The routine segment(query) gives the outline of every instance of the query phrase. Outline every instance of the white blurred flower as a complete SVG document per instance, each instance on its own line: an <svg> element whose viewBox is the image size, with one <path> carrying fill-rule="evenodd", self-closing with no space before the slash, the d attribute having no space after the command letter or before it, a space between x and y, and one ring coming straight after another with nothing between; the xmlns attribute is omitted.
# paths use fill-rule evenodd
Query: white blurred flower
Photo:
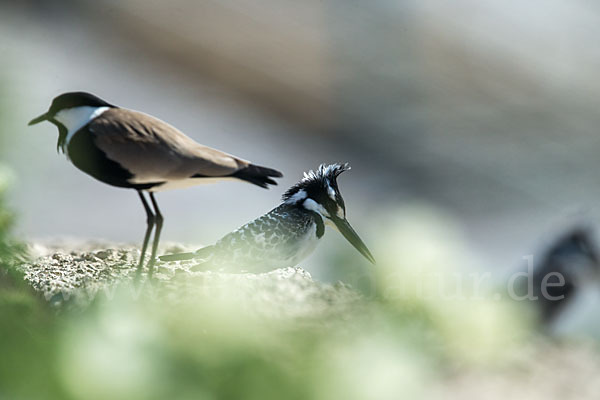
<svg viewBox="0 0 600 400"><path fill-rule="evenodd" d="M74 321L65 333L62 341L60 370L65 386L75 398L98 399L130 399L147 397L158 385L158 363L152 350L154 345L158 344L160 336L157 328L152 321L148 319L149 315L143 315L133 305L118 301L112 301L99 307L98 314Z"/></svg>
<svg viewBox="0 0 600 400"><path fill-rule="evenodd" d="M317 390L316 398L320 399L373 400L395 400L401 398L417 399L422 398L430 378L428 364L423 355L406 347L406 342L388 334L368 334L348 343L337 343L323 349L321 361L317 373L315 389Z"/></svg>
<svg viewBox="0 0 600 400"><path fill-rule="evenodd" d="M0 193L2 193L6 191L13 183L15 179L15 176L13 170L6 166L7 165L0 164Z"/></svg>
<svg viewBox="0 0 600 400"><path fill-rule="evenodd" d="M494 286L490 271L482 268L466 244L456 224L437 211L421 207L402 208L387 224L381 237L382 261L377 267L378 281L383 297L401 313L409 309L418 309L428 323L433 334L438 337L445 353L456 361L477 362L490 362L506 356L510 347L517 345L527 331L528 326L524 321L524 315L517 307L492 290Z"/></svg>

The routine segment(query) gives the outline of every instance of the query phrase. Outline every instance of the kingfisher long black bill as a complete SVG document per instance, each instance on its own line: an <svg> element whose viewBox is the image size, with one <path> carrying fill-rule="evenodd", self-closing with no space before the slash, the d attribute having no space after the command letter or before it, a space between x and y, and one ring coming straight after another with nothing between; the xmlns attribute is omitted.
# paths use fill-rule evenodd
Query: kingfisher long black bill
<svg viewBox="0 0 600 400"><path fill-rule="evenodd" d="M367 247L362 240L354 230L346 219L338 218L332 218L333 221L340 232L364 257L372 263L375 264L375 260Z"/></svg>
<svg viewBox="0 0 600 400"><path fill-rule="evenodd" d="M48 118L47 112L31 120L28 124L28 126L34 125L47 120Z"/></svg>

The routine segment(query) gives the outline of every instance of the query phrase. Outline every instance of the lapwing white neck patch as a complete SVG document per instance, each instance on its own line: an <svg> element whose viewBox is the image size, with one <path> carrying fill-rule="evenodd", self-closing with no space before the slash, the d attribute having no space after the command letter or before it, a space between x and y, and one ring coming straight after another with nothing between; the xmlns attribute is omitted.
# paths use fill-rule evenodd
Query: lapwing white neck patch
<svg viewBox="0 0 600 400"><path fill-rule="evenodd" d="M68 132L66 138L65 143L68 147L69 142L77 131L94 119L109 109L111 107L105 107L80 106L61 110L54 117L54 119L64 125Z"/></svg>

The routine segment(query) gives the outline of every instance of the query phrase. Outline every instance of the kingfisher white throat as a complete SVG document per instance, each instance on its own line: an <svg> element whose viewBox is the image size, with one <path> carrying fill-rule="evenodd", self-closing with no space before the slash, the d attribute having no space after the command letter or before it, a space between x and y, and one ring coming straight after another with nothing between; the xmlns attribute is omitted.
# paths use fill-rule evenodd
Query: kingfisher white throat
<svg viewBox="0 0 600 400"><path fill-rule="evenodd" d="M265 271L294 266L311 254L324 234L326 224L334 226L371 264L376 262L367 247L346 219L346 208L337 183L337 178L341 173L350 169L349 164L338 164L326 165L322 164L317 170L305 173L304 178L284 193L282 203L274 209L228 234L211 246L205 247L193 253L182 253L158 257L163 261L171 261L195 259L201 260L200 269L222 269L230 271Z"/></svg>
<svg viewBox="0 0 600 400"><path fill-rule="evenodd" d="M154 196L155 191L192 186L214 180L235 179L246 181L264 188L277 183L272 179L283 176L279 171L259 166L221 151L199 144L169 124L147 114L115 106L91 94L83 92L68 92L54 98L48 111L30 121L29 126L48 120L58 128L57 150L64 153L77 168L100 181L113 186L137 190L147 216L147 226L138 267L138 278L142 269L150 235L155 227L151 256L148 266L151 277L163 222L163 218ZM148 193L152 206L147 202L144 192Z"/></svg>

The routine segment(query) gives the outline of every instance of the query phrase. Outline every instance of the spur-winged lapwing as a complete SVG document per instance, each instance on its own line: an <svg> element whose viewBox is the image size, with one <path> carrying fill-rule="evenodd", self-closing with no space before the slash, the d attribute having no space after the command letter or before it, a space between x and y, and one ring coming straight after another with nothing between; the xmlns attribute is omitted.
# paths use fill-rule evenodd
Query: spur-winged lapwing
<svg viewBox="0 0 600 400"><path fill-rule="evenodd" d="M303 179L284 193L282 203L274 209L223 237L214 245L206 247L192 253L182 253L158 257L163 261L171 261L195 259L204 260L199 268L206 269L213 268L234 271L264 271L293 266L312 253L325 231L325 224L329 224L338 229L347 240L365 257L371 262L375 261L369 250L346 219L345 205L337 184L337 176L351 168L346 164L338 164L326 165L322 164L316 171L305 173Z"/></svg>
<svg viewBox="0 0 600 400"><path fill-rule="evenodd" d="M151 277L163 221L153 192L170 189L186 187L217 179L234 178L252 183L264 188L277 183L271 178L283 176L279 171L259 166L218 150L199 144L172 126L150 115L116 106L86 92L68 92L54 98L48 111L30 121L29 126L48 120L57 127L59 132L57 150L63 152L78 169L109 185L137 190L147 216L147 225L137 272L138 276L141 272L148 243L154 226L155 230L149 266L149 276ZM152 209L145 197L144 192L148 192Z"/></svg>

